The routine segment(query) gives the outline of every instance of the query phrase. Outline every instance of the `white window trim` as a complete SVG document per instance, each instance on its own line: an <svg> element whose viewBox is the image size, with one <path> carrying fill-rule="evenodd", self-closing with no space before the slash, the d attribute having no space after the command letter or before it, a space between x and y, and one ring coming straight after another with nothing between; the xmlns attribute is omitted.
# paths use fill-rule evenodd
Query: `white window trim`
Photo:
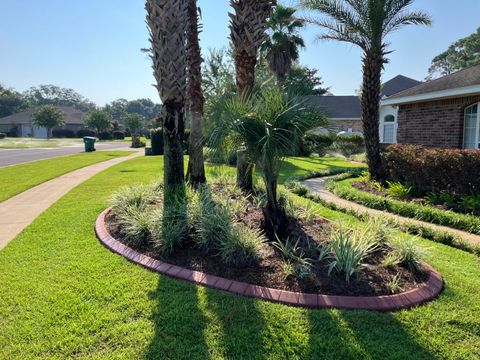
<svg viewBox="0 0 480 360"><path fill-rule="evenodd" d="M379 131L380 133L380 143L387 144L396 144L397 142L398 119L395 114L386 114L381 118ZM385 124L393 124L394 126L393 142L391 143L385 143L384 140L384 128ZM395 121L391 122L385 122L385 118L389 116L393 116Z"/></svg>
<svg viewBox="0 0 480 360"><path fill-rule="evenodd" d="M466 120L467 110L477 105L477 117L476 121L475 138L475 149L479 149L480 139L480 101L479 103L475 103L471 105L466 107L464 111L463 128L463 142L462 146L465 150L465 134Z"/></svg>

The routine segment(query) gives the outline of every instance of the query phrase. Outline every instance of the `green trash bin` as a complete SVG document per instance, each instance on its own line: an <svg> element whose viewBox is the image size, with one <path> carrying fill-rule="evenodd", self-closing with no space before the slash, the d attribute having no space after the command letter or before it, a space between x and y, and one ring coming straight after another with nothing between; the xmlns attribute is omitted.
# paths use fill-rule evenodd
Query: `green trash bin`
<svg viewBox="0 0 480 360"><path fill-rule="evenodd" d="M83 139L85 147L85 152L92 152L96 151L95 146L96 138L94 137L84 137Z"/></svg>

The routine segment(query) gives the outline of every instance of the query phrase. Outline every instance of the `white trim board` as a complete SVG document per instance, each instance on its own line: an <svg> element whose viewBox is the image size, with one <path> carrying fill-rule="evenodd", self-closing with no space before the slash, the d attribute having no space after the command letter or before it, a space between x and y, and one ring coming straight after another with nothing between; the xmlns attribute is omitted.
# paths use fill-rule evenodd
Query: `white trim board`
<svg viewBox="0 0 480 360"><path fill-rule="evenodd" d="M466 87L437 91L418 95L410 96L381 100L381 106L388 105L396 105L428 101L433 100L445 99L455 97L480 94L480 85L475 85Z"/></svg>

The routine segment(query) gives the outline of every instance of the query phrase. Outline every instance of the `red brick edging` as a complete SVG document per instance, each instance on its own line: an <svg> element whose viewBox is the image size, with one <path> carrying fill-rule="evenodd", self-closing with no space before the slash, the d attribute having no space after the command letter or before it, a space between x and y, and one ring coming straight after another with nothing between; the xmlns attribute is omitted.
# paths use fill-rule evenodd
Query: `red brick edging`
<svg viewBox="0 0 480 360"><path fill-rule="evenodd" d="M372 310L385 312L403 309L423 304L436 298L443 289L443 280L439 273L426 263L425 266L429 272L429 280L418 288L396 295L362 297L346 296L340 296L299 293L253 285L215 276L169 264L142 254L126 246L114 238L108 233L105 222L105 218L111 209L109 208L100 214L95 225L95 231L98 238L103 245L113 252L121 255L131 262L142 266L152 271L212 288L232 293L261 299L284 304L309 308L331 308Z"/></svg>

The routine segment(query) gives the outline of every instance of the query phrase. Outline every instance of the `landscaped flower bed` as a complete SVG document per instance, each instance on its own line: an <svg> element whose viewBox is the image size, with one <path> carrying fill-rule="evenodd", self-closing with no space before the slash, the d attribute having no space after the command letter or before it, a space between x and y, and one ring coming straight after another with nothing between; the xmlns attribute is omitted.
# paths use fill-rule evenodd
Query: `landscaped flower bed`
<svg viewBox="0 0 480 360"><path fill-rule="evenodd" d="M111 210L105 218L107 232L115 239L142 254L179 268L219 277L236 282L274 289L300 293L351 296L382 296L400 293L424 287L431 274L429 268L425 268L420 258L421 252L412 242L398 242L390 236L390 231L383 224L372 222L365 228L348 229L340 227L319 216L310 208L302 208L287 200L285 205L290 222L288 229L289 237L280 239L264 230L262 206L264 200L261 193L247 198L233 186L226 184L215 184L197 192L191 191L187 194L189 205L176 204L174 213L164 213L160 185L131 187L123 189L114 196ZM187 225L182 231L181 223Z"/></svg>

